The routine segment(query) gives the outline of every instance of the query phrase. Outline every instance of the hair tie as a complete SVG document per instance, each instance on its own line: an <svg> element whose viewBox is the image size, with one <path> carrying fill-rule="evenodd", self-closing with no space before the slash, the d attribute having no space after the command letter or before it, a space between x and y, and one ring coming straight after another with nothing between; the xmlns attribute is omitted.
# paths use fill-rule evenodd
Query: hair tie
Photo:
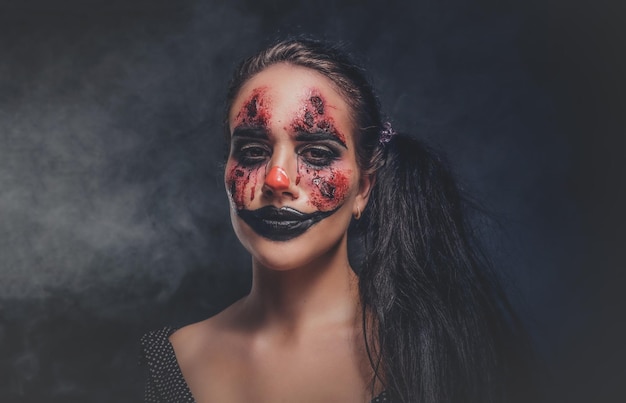
<svg viewBox="0 0 626 403"><path fill-rule="evenodd" d="M383 145L391 141L391 140L397 133L392 127L390 122L385 122L384 121L382 130L380 131L379 138L379 143Z"/></svg>

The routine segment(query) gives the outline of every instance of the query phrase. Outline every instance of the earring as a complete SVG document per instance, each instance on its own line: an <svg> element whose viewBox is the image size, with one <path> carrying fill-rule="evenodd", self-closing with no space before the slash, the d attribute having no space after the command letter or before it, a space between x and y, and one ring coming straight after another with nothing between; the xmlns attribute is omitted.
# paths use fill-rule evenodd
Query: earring
<svg viewBox="0 0 626 403"><path fill-rule="evenodd" d="M357 212L354 216L355 219L358 220L361 218L361 211L359 206L357 204Z"/></svg>

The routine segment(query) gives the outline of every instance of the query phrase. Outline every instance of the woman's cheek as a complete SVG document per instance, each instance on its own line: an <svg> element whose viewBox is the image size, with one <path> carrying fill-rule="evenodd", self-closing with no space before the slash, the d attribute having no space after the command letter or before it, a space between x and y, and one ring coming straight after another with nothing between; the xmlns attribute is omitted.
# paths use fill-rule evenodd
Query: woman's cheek
<svg viewBox="0 0 626 403"><path fill-rule="evenodd" d="M259 181L260 171L264 167L249 168L251 167L244 167L239 164L236 163L228 165L227 169L226 182L229 196L237 210L243 210L248 204L254 200Z"/></svg>
<svg viewBox="0 0 626 403"><path fill-rule="evenodd" d="M330 211L339 207L347 197L350 187L350 183L351 169L336 168L330 167L331 168L319 169L305 168L301 175L300 181L305 181L309 195L309 203L315 207L318 211Z"/></svg>

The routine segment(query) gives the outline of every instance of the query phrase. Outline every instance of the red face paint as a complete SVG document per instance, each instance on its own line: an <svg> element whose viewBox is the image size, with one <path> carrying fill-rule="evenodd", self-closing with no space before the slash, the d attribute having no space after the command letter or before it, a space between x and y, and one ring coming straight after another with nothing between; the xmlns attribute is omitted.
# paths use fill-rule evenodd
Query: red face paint
<svg viewBox="0 0 626 403"><path fill-rule="evenodd" d="M248 98L244 103L241 110L238 113L235 119L235 126L245 126L254 127L261 126L266 127L271 117L270 108L270 101L266 95L267 87L260 87L254 89Z"/></svg>
<svg viewBox="0 0 626 403"><path fill-rule="evenodd" d="M227 188L231 199L238 210L245 208L246 204L246 194L249 194L249 201L254 200L259 177L263 175L264 167L259 167L252 169L245 167L240 164L235 164L227 173L226 178Z"/></svg>
<svg viewBox="0 0 626 403"><path fill-rule="evenodd" d="M228 191L233 202L238 210L244 209L246 205L246 194L249 194L249 201L254 200L260 175L262 181L265 168L264 164L246 164L238 162L227 172L226 179ZM266 129L271 116L271 102L267 95L267 87L260 87L254 89L243 104L240 110L236 115L234 123L235 128L240 127L259 127Z"/></svg>
<svg viewBox="0 0 626 403"><path fill-rule="evenodd" d="M321 165L317 165L307 162L306 158L300 158L304 161L298 163L298 170L295 184L300 184L307 191L310 204L320 211L331 211L340 206L348 195L350 185L349 178L352 172L341 159L333 160ZM295 134L301 133L320 134L332 134L345 148L346 142L345 135L337 129L333 118L329 112L333 108L326 101L319 90L313 88L302 101L302 107L291 123L291 128Z"/></svg>
<svg viewBox="0 0 626 403"><path fill-rule="evenodd" d="M320 211L330 211L335 209L340 206L348 195L350 184L349 180L352 170L340 166L338 167L329 167L320 169L306 168L299 169L299 175L303 180L303 186L306 188L310 204Z"/></svg>
<svg viewBox="0 0 626 403"><path fill-rule="evenodd" d="M314 89L309 97L304 100L302 110L292 123L292 129L294 132L309 133L328 133L334 135L342 144L346 145L346 139L344 134L335 127L333 118L327 114L328 106L319 91Z"/></svg>

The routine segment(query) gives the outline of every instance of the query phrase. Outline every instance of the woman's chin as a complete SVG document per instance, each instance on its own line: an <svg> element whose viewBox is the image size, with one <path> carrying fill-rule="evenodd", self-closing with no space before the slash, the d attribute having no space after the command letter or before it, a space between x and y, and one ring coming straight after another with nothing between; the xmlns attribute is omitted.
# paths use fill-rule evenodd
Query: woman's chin
<svg viewBox="0 0 626 403"><path fill-rule="evenodd" d="M276 271L287 271L314 265L317 260L321 264L328 263L337 252L343 240L342 236L334 238L321 233L318 234L314 231L308 231L297 237L283 241L277 241L255 234L244 238L246 242L241 242L251 255L254 261L254 266L258 268L263 268Z"/></svg>
<svg viewBox="0 0 626 403"><path fill-rule="evenodd" d="M308 248L303 247L303 245L310 245L310 241L306 240L307 236L303 236L285 241L274 241L259 237L248 250L251 254L254 261L255 267L268 269L276 271L288 271L310 265L316 259L316 255L311 254Z"/></svg>

